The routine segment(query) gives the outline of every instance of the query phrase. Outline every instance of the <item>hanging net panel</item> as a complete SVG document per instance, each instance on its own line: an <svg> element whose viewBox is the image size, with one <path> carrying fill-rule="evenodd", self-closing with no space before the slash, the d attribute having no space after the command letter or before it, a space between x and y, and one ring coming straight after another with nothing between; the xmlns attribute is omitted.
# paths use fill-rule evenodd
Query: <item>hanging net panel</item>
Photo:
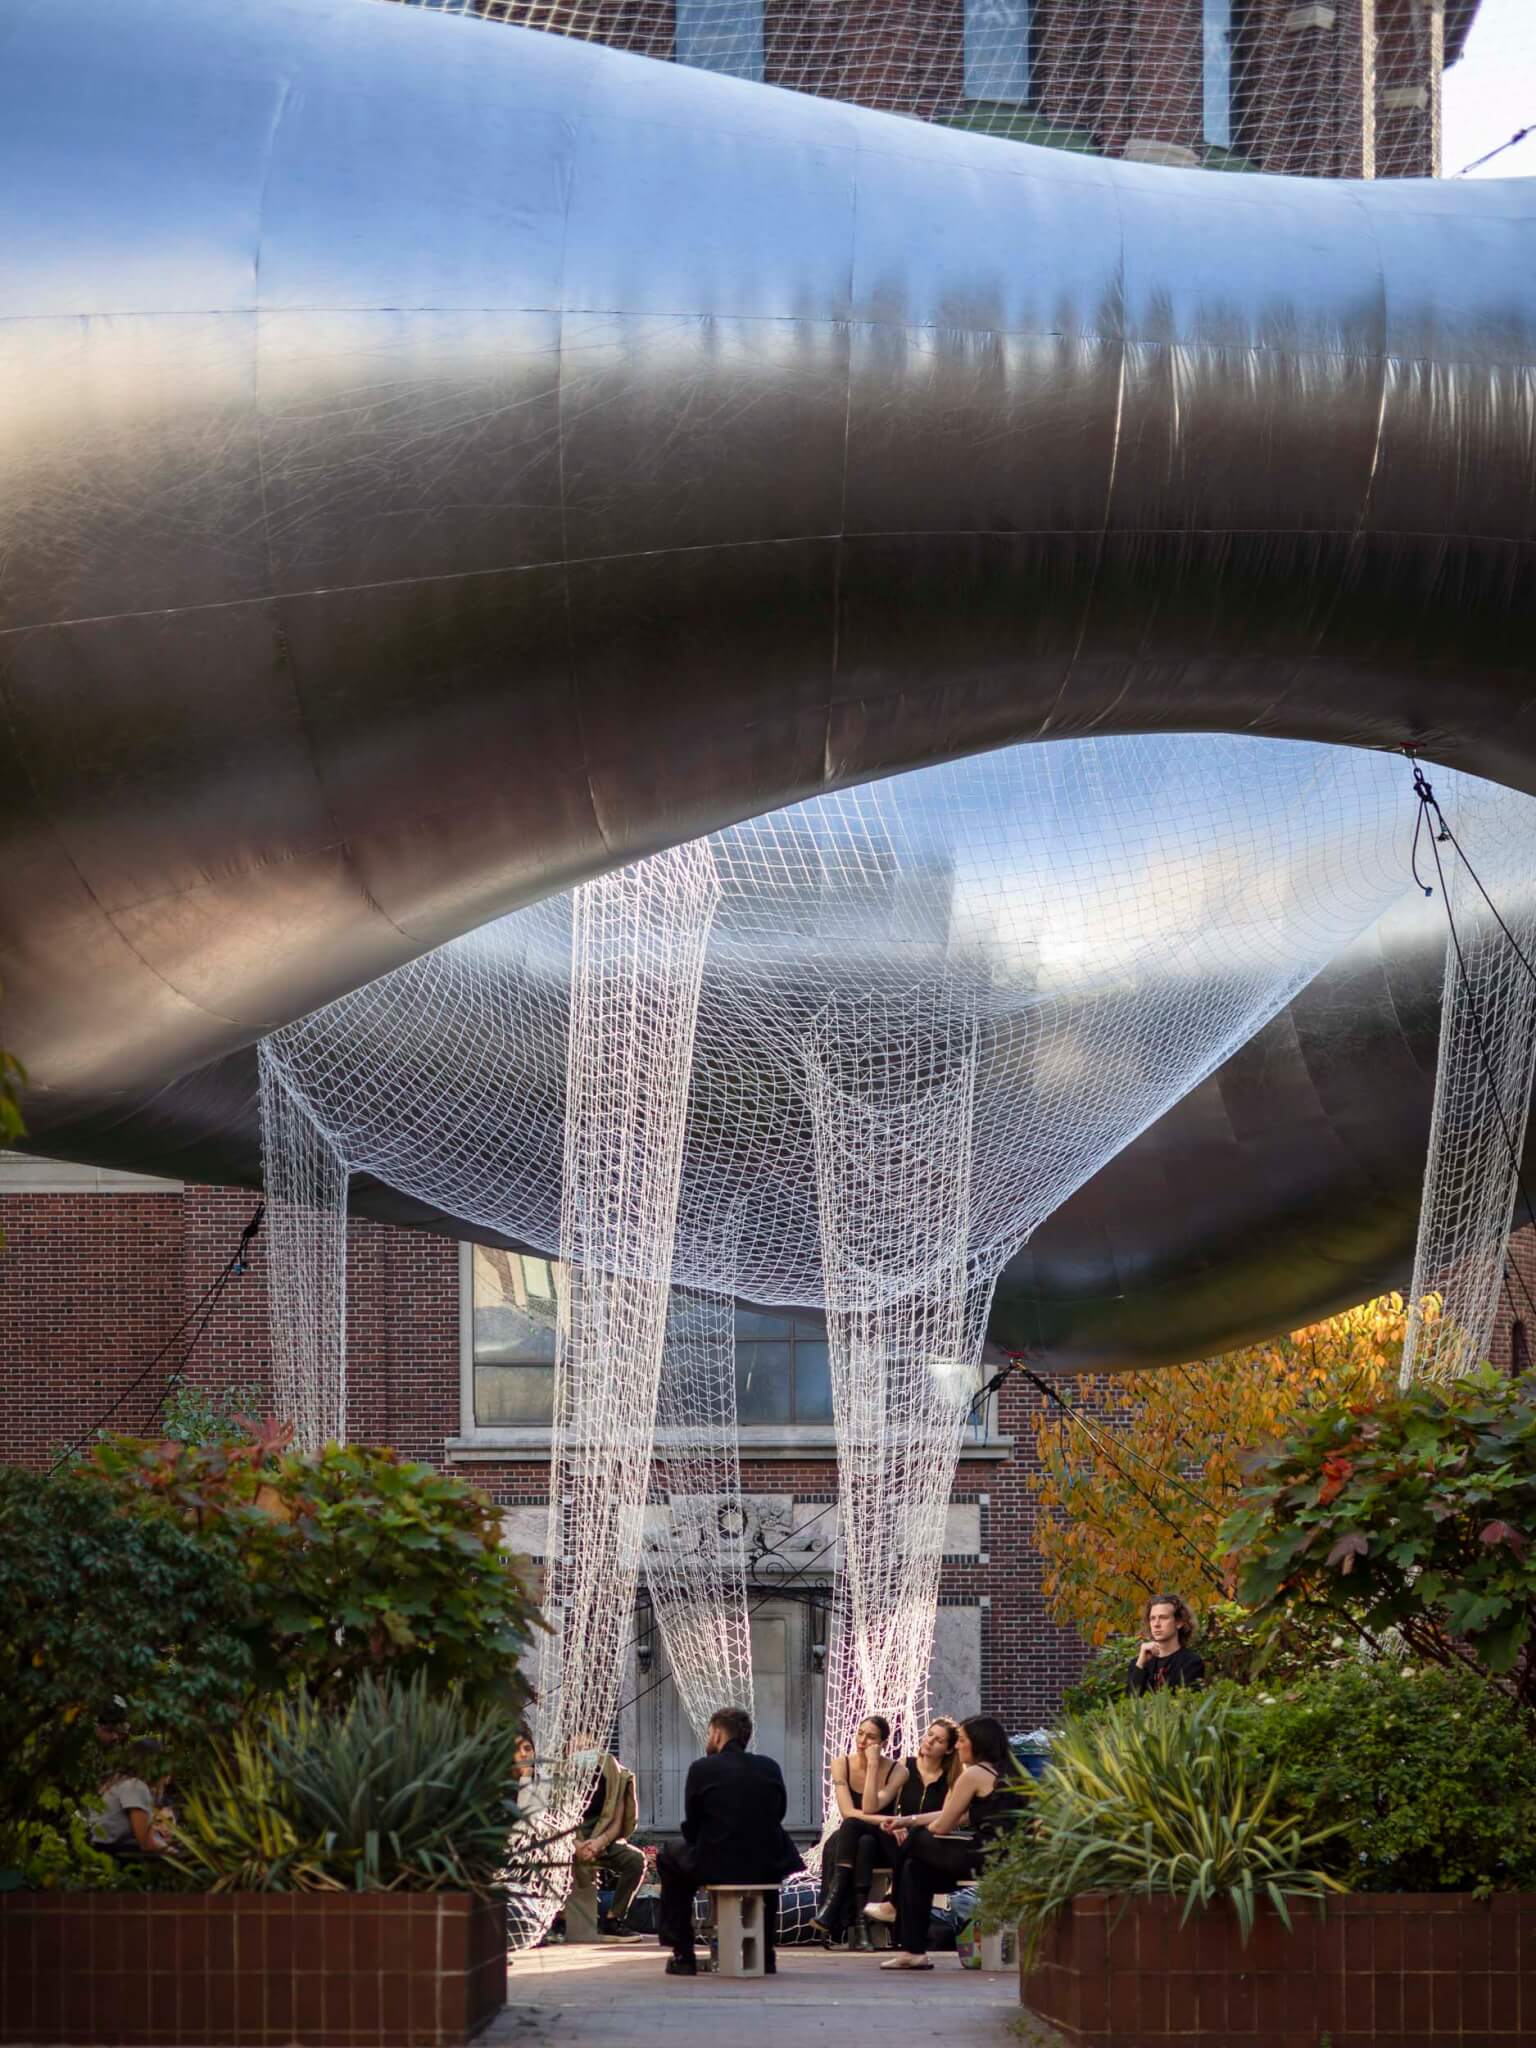
<svg viewBox="0 0 1536 2048"><path fill-rule="evenodd" d="M1404 1385L1415 1377L1452 1378L1486 1361L1508 1264L1508 1240L1513 1220L1534 1222L1520 1172L1536 1064L1536 849L1528 801L1481 783L1460 788L1445 839L1429 813L1417 856L1419 871L1447 904L1448 928L1435 1099L1402 1371ZM1514 1316L1532 1315L1531 1304L1513 1301ZM1439 1314L1424 1315L1425 1303L1435 1303Z"/></svg>

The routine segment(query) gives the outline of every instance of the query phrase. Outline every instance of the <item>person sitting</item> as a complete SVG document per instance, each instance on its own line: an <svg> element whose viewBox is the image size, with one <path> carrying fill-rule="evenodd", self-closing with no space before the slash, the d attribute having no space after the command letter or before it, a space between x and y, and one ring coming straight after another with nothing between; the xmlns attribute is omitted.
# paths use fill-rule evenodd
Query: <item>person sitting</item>
<svg viewBox="0 0 1536 2048"><path fill-rule="evenodd" d="M931 1721L914 1755L893 1766L870 1798L874 1780L866 1764L862 1782L855 1776L856 1757L836 1759L832 1768L834 1791L843 1820L823 1851L823 1866L830 1879L827 1896L811 1929L829 1949L850 1929L850 1944L856 1951L869 1945L864 1913L876 1867L894 1868L892 1837L881 1828L879 1817L884 1810L901 1816L939 1810L955 1770L954 1747L958 1724L945 1715ZM868 1754L869 1733L878 1734L882 1752L886 1726L881 1716L872 1716L859 1728L859 1746Z"/></svg>
<svg viewBox="0 0 1536 2048"><path fill-rule="evenodd" d="M1196 1686L1204 1682L1204 1661L1191 1647L1196 1630L1193 1614L1181 1597L1170 1594L1153 1596L1146 1605L1143 1621L1143 1640L1127 1675L1128 1691L1135 1697L1154 1691Z"/></svg>
<svg viewBox="0 0 1536 2048"><path fill-rule="evenodd" d="M613 1888L609 1914L598 1923L601 1934L623 1935L629 1909L645 1875L645 1854L627 1839L638 1823L635 1777L614 1756L596 1748L590 1735L577 1735L570 1756L575 1769L591 1773L590 1789L572 1853L574 1886L586 1886L604 1875Z"/></svg>
<svg viewBox="0 0 1536 2048"><path fill-rule="evenodd" d="M529 1821L544 1813L548 1805L547 1792L538 1775L535 1746L531 1734L522 1728L515 1738L513 1768L516 1807L521 1820Z"/></svg>
<svg viewBox="0 0 1536 2048"><path fill-rule="evenodd" d="M682 1844L664 1846L656 1859L659 1883L658 1932L661 1946L670 1950L667 1974L697 1975L693 1949L693 1898L701 1885L776 1885L804 1864L783 1826L788 1797L779 1763L749 1750L753 1725L749 1714L738 1708L722 1708L710 1719L705 1756L691 1764L685 1786ZM776 1973L777 1897L764 1901L764 1973Z"/></svg>
<svg viewBox="0 0 1536 2048"><path fill-rule="evenodd" d="M130 1858L166 1855L170 1845L155 1824L156 1798L147 1782L128 1768L110 1769L99 1786L100 1805L88 1815L92 1842L112 1856ZM95 1729L98 1744L108 1751L120 1750L131 1738L127 1704L116 1695L99 1709Z"/></svg>
<svg viewBox="0 0 1536 2048"><path fill-rule="evenodd" d="M880 1966L886 1970L932 1970L928 1951L928 1930L935 1895L978 1875L992 1837L1022 1807L1022 1795L1007 1782L1015 1769L1002 1724L991 1717L977 1716L961 1723L956 1742L958 1771L939 1810L891 1817L882 1824L897 1846L894 1904L868 1905L864 1910L867 1919L896 1924L897 1953Z"/></svg>

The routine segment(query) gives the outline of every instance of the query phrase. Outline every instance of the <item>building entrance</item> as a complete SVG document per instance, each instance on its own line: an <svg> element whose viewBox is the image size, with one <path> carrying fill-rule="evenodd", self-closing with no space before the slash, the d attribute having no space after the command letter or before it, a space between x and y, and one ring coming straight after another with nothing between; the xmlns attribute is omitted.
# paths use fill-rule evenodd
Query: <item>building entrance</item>
<svg viewBox="0 0 1536 2048"><path fill-rule="evenodd" d="M825 1590L817 1588L808 1597L767 1599L750 1615L756 1728L752 1748L775 1758L783 1769L788 1797L787 1827L800 1839L818 1833L820 1825L821 1752L824 1681L820 1667L825 1639ZM666 1665L659 1630L645 1637L646 1612L642 1610L640 1637L654 1643L654 1664L649 1677L640 1676L637 1688L654 1687L637 1700L634 1712L632 1752L639 1777L638 1800L641 1827L665 1833L675 1832L681 1821L684 1784L689 1764L701 1753L699 1740L683 1711Z"/></svg>

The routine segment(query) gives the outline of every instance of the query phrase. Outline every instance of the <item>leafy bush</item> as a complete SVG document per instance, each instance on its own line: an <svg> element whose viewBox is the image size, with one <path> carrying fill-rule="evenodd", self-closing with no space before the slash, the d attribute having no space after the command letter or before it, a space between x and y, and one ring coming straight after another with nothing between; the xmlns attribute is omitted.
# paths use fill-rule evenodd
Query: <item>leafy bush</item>
<svg viewBox="0 0 1536 2048"><path fill-rule="evenodd" d="M1222 1537L1232 1557L1239 1598L1260 1612L1362 1629L1378 1640L1396 1631L1414 1654L1431 1663L1475 1668L1536 1715L1536 1388L1529 1375L1509 1380L1487 1369L1447 1385L1424 1382L1376 1404L1335 1403L1301 1419L1286 1441L1257 1464Z"/></svg>
<svg viewBox="0 0 1536 2048"><path fill-rule="evenodd" d="M458 1685L470 1700L496 1700L513 1713L528 1699L518 1663L541 1619L516 1562L502 1550L499 1514L484 1493L383 1448L330 1446L314 1459L285 1455L281 1432L269 1425L238 1442L187 1443L116 1438L95 1450L92 1465L114 1497L146 1517L193 1533L205 1554L230 1560L250 1587L248 1639L258 1684L275 1691L302 1681L324 1705L342 1702L367 1673L429 1671L437 1688Z"/></svg>
<svg viewBox="0 0 1536 2048"><path fill-rule="evenodd" d="M1256 1779L1240 1734L1242 1695L1225 1685L1204 1693L1166 1694L1126 1701L1068 1724L1053 1746L1051 1765L1035 1787L1024 1819L989 1864L979 1890L980 1913L993 1926L1022 1921L1031 1948L1055 1913L1081 1893L1170 1894L1184 1900L1184 1916L1222 1900L1231 1902L1246 1942L1259 1903L1267 1899L1289 1926L1289 1899L1318 1899L1345 1887L1318 1864L1330 1829L1304 1826L1278 1796L1278 1772Z"/></svg>
<svg viewBox="0 0 1536 2048"><path fill-rule="evenodd" d="M259 1416L268 1405L264 1390L251 1385L232 1385L215 1390L177 1381L161 1407L159 1429L162 1437L171 1441L197 1445L239 1440L247 1418Z"/></svg>
<svg viewBox="0 0 1536 2048"><path fill-rule="evenodd" d="M220 1748L186 1802L179 1837L180 1853L214 1890L490 1891L507 1865L509 1840L517 1823L512 1774L518 1723L495 1706L468 1708L456 1692L433 1694L423 1669L408 1680L362 1678L341 1711L326 1713L309 1693L270 1703Z"/></svg>
<svg viewBox="0 0 1536 2048"><path fill-rule="evenodd" d="M89 1795L108 1767L95 1739L96 1709L114 1692L131 1701L137 1723L155 1730L173 1752L234 1721L252 1676L250 1594L234 1557L207 1548L194 1531L164 1518L125 1513L113 1493L86 1473L68 1470L52 1477L0 1466L0 1608L6 1623L0 1649L0 1823L32 1821L51 1792L71 1802ZM24 1860L13 1840L12 1860Z"/></svg>
<svg viewBox="0 0 1536 2048"><path fill-rule="evenodd" d="M1336 1822L1340 1830L1323 1848L1321 1860L1357 1890L1418 1892L1536 1888L1536 1750L1519 1709L1469 1672L1418 1666L1389 1658L1326 1672L1254 1702L1243 1720L1242 1743L1257 1775L1278 1774L1277 1792L1306 1828Z"/></svg>

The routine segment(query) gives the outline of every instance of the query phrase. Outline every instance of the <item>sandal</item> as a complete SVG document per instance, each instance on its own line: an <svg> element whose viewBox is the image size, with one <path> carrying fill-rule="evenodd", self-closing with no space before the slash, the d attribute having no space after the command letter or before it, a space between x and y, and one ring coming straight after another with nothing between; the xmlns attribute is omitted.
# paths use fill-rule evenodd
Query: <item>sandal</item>
<svg viewBox="0 0 1536 2048"><path fill-rule="evenodd" d="M883 1962L878 1966L885 1971L932 1971L935 1965L927 1957L915 1957L905 1953Z"/></svg>

